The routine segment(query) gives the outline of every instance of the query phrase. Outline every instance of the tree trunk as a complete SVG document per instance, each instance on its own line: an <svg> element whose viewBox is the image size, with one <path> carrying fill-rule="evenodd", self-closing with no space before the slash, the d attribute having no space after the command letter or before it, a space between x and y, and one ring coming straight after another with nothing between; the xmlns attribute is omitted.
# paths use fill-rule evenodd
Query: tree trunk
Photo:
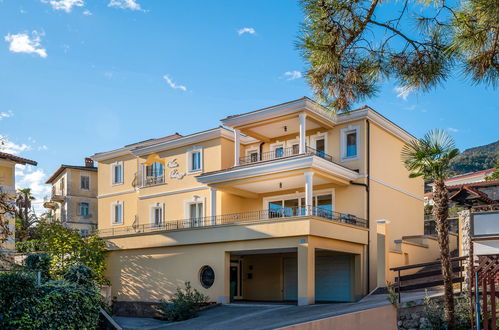
<svg viewBox="0 0 499 330"><path fill-rule="evenodd" d="M449 330L455 330L454 300L453 291L451 258L449 248L449 227L450 229L448 218L448 192L443 180L437 180L435 183L435 190L433 196L434 203L433 210L433 214L436 224L436 228L441 257L441 268L444 285L444 316Z"/></svg>

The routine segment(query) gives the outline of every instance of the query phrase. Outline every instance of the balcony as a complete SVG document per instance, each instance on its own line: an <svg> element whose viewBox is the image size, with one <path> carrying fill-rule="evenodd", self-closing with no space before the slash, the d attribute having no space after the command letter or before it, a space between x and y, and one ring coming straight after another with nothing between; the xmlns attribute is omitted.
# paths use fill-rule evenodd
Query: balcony
<svg viewBox="0 0 499 330"><path fill-rule="evenodd" d="M254 154L247 156L239 158L239 166L274 160L300 155L298 148L294 147L289 147L287 148L282 148L274 150L275 151L264 152L260 154ZM304 154L309 155L313 155L318 156L330 162L333 162L333 157L323 152L310 147L306 145Z"/></svg>
<svg viewBox="0 0 499 330"><path fill-rule="evenodd" d="M239 225L259 223L270 223L278 221L282 221L311 218L318 218L324 220L331 221L331 223L342 224L365 229L367 226L367 220L357 217L353 215L334 212L318 207L302 207L300 208L275 208L271 209L221 215L170 221L158 224L147 224L124 227L118 227L107 229L99 230L98 233L101 237L109 237L138 234L154 232L161 232L189 230L196 228L204 228L234 225Z"/></svg>

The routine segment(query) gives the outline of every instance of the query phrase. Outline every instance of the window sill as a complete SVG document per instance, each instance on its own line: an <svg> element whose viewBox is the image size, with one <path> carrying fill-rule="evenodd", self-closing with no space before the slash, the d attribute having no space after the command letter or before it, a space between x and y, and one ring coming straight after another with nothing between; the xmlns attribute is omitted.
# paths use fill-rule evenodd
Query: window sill
<svg viewBox="0 0 499 330"><path fill-rule="evenodd" d="M117 223L112 222L111 224L112 226L116 226L123 225L123 222Z"/></svg>
<svg viewBox="0 0 499 330"><path fill-rule="evenodd" d="M203 170L201 169L197 170L193 170L185 172L188 174L188 175L202 173Z"/></svg>
<svg viewBox="0 0 499 330"><path fill-rule="evenodd" d="M123 182L118 182L120 183L113 183L110 185L115 186L123 185Z"/></svg>
<svg viewBox="0 0 499 330"><path fill-rule="evenodd" d="M359 156L352 156L350 157L343 157L341 158L341 162L346 162L356 160L360 159L359 158Z"/></svg>

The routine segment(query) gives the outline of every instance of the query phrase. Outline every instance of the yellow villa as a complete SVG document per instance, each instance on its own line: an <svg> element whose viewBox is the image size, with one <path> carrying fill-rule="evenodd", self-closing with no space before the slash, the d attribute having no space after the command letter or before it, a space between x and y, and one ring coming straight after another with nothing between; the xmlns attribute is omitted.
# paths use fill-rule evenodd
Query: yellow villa
<svg viewBox="0 0 499 330"><path fill-rule="evenodd" d="M229 303L234 300L275 301L295 301L301 305L324 301L355 301L393 278L387 268L411 263L435 260L438 255L436 240L423 235L423 180L410 178L400 159L401 149L413 136L368 106L336 116L307 97L293 101L221 119L223 126L185 136L175 135L144 141L114 150L95 154L92 158L98 162L98 227L100 235L107 240L109 248L107 276L111 282L112 294L118 302L154 302L169 298L186 280L215 301Z"/></svg>
<svg viewBox="0 0 499 330"><path fill-rule="evenodd" d="M6 195L7 198L11 198L14 204L16 196L15 171L16 165L31 165L36 166L37 162L35 161L4 152L0 152L0 192ZM0 242L0 254L4 254L12 252L15 247L15 220L13 214L5 214L1 213L9 223L8 231L10 235L4 243ZM1 227L0 230L4 230Z"/></svg>

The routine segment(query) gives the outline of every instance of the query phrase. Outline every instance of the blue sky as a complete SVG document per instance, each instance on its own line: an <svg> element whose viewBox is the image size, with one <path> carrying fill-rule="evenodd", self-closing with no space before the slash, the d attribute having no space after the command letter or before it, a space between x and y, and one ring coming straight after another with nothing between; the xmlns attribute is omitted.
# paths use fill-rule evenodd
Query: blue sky
<svg viewBox="0 0 499 330"><path fill-rule="evenodd" d="M17 179L21 186L31 186L39 197L49 193L42 183L60 164L82 164L85 156L149 138L164 136L176 132L186 134L219 126L219 118L264 107L313 94L301 74L306 67L295 46L303 16L298 2L287 0L260 1L86 0L0 0L0 134L8 138L7 150L38 161L38 168L19 168ZM472 86L457 75L443 86L425 94L399 95L393 82L386 82L378 96L361 103L369 105L418 137L433 127L445 128L454 136L460 149L496 141L499 137L497 126L499 119L497 92L482 86Z"/></svg>

